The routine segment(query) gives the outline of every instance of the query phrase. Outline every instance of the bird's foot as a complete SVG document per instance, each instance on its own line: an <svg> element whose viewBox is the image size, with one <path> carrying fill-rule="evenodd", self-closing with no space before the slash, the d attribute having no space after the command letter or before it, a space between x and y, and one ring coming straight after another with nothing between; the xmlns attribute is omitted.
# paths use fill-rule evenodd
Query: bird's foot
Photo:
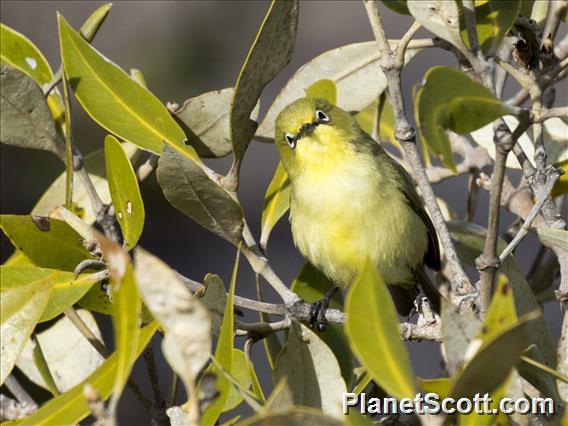
<svg viewBox="0 0 568 426"><path fill-rule="evenodd" d="M330 301L339 289L339 287L335 287L329 291L325 294L323 298L316 302L311 305L309 316L309 323L310 327L315 328L318 332L322 332L325 330L327 323L325 316L325 314L329 306Z"/></svg>
<svg viewBox="0 0 568 426"><path fill-rule="evenodd" d="M99 260L91 259L87 259L82 261L76 266L74 270L74 274L75 278L76 278L87 269L102 269L106 268L106 264L103 261Z"/></svg>

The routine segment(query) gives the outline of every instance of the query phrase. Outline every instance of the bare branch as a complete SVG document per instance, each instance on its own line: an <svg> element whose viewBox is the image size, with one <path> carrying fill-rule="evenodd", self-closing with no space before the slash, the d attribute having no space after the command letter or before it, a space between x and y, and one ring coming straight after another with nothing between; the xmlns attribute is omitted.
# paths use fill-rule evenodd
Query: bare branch
<svg viewBox="0 0 568 426"><path fill-rule="evenodd" d="M495 140L496 150L495 167L493 173L490 192L490 200L487 232L484 249L482 254L476 261L477 268L480 272L481 281L480 286L480 299L482 312L485 312L490 302L493 289L493 284L495 273L499 265L499 259L497 255L497 245L501 198L501 194L505 175L507 157L517 140L524 132L529 125L527 113L519 119L521 120L512 134L505 122L501 119L495 130Z"/></svg>
<svg viewBox="0 0 568 426"><path fill-rule="evenodd" d="M461 296L475 292L459 261L454 245L433 191L416 144L416 133L408 121L405 111L400 75L401 64L395 64L394 55L387 41L382 24L380 14L377 8L377 0L363 0L372 27L380 54L379 64L387 79L389 98L395 114L396 123L395 136L397 140L403 148L407 160L411 166L416 180L427 208L430 213L437 232L444 249L447 261L450 265L453 274L452 279L452 293L456 296ZM401 50L405 47L400 44ZM396 52L400 58L400 52Z"/></svg>
<svg viewBox="0 0 568 426"><path fill-rule="evenodd" d="M499 261L502 263L514 250L528 232L534 220L540 211L553 188L560 175L559 171L553 168L549 168L549 175L546 183L543 189L543 193L538 196L538 202L534 205L529 214L524 221L522 226L513 239L503 251L499 257Z"/></svg>

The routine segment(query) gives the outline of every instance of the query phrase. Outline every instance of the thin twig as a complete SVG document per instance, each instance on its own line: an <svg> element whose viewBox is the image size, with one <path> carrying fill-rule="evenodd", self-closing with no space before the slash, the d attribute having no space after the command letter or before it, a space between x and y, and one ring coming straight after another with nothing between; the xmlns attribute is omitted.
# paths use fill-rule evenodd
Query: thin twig
<svg viewBox="0 0 568 426"><path fill-rule="evenodd" d="M110 353L102 341L97 337L83 320L78 314L76 310L72 306L64 311L65 315L75 327L87 340L96 351L105 359L109 357Z"/></svg>
<svg viewBox="0 0 568 426"><path fill-rule="evenodd" d="M447 261L450 265L452 272L452 294L458 297L474 293L475 291L461 265L451 237L431 186L421 157L416 142L416 133L408 121L405 111L400 75L403 64L402 62L395 62L395 56L388 43L383 27L376 0L364 0L365 6L377 44L379 52L379 64L387 79L388 91L389 98L395 114L395 137L403 148L407 161L411 166L416 180L427 208L431 216L445 253ZM405 57L397 52L396 58Z"/></svg>
<svg viewBox="0 0 568 426"><path fill-rule="evenodd" d="M5 384L8 389L12 394L21 404L25 404L29 407L33 407L37 408L37 404L25 389L24 389L13 375L9 375L5 380Z"/></svg>
<svg viewBox="0 0 568 426"><path fill-rule="evenodd" d="M482 312L485 312L489 305L493 289L493 283L496 271L499 266L499 258L497 255L497 244L500 212L501 196L505 174L507 157L518 139L524 132L529 124L527 115L524 115L513 133L512 134L504 121L500 121L495 130L495 137L494 137L496 148L495 165L492 178L490 192L490 199L487 232L483 253L476 261L476 265L480 273L481 282L480 285L480 301Z"/></svg>
<svg viewBox="0 0 568 426"><path fill-rule="evenodd" d="M513 252L513 251L529 231L532 223L540 211L553 188L560 175L559 171L553 168L550 168L551 172L543 189L543 193L538 196L538 202L534 205L529 214L513 239L503 251L499 257L500 264Z"/></svg>

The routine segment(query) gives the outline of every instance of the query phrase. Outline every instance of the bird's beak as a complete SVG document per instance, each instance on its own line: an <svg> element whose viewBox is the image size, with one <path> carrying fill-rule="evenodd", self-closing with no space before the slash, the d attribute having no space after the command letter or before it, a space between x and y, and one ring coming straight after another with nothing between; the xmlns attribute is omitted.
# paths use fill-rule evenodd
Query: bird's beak
<svg viewBox="0 0 568 426"><path fill-rule="evenodd" d="M299 133L299 139L302 137L308 136L317 128L318 124L319 123L307 123L303 125L302 126Z"/></svg>

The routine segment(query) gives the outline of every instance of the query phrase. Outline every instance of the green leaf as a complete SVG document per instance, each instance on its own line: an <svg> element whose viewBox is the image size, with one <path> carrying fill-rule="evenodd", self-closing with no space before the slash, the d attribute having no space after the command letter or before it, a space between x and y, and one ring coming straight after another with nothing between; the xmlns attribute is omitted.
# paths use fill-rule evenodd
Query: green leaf
<svg viewBox="0 0 568 426"><path fill-rule="evenodd" d="M468 51L467 47L463 43L461 37L459 23L459 9L456 1L438 0L430 0L426 2L422 0L409 0L406 2L410 13L423 27L439 37L451 43L462 53Z"/></svg>
<svg viewBox="0 0 568 426"><path fill-rule="evenodd" d="M174 118L184 131L189 144L194 148L200 157L211 158L219 158L229 155L232 151L232 147L230 131L230 107L234 92L233 87L205 93L199 96L186 100L181 108L173 113ZM252 112L251 119L257 120L259 112L259 102Z"/></svg>
<svg viewBox="0 0 568 426"><path fill-rule="evenodd" d="M386 87L386 79L378 63L379 55L375 41L347 45L327 51L312 60L299 69L288 81L268 110L254 137L264 142L272 142L274 137L274 124L277 116L288 104L301 97L305 96L305 90L313 84L322 79L329 80L335 83L337 91L336 105L347 111L360 111L376 100ZM412 49L406 50L405 63L409 62L421 49ZM391 40L391 46L395 45L399 40Z"/></svg>
<svg viewBox="0 0 568 426"><path fill-rule="evenodd" d="M4 277L5 270L3 266L0 283L0 330L1 348L0 353L2 361L0 365L0 384L4 383L23 349L26 342L29 338L36 324L39 320L47 304L52 287L51 278L40 271L28 271L18 275L12 274L8 277Z"/></svg>
<svg viewBox="0 0 568 426"><path fill-rule="evenodd" d="M298 20L298 0L285 1L279 0L273 0L242 67L237 81L231 106L230 121L230 132L235 158L240 159L244 155L249 143L257 128L257 123L249 119L265 86L287 65L291 58L295 42Z"/></svg>
<svg viewBox="0 0 568 426"><path fill-rule="evenodd" d="M505 381L516 363L529 344L528 333L531 328L531 323L542 315L535 311L519 319L519 321L511 326L505 327L500 334L484 344L464 367L455 380L451 395L456 398L465 397L471 397L476 393L482 394L491 393Z"/></svg>
<svg viewBox="0 0 568 426"><path fill-rule="evenodd" d="M562 401L556 386L556 379L562 380L563 377L560 372L552 369L544 364L544 361L537 347L533 345L521 357L520 362L515 366L519 373L519 374L541 392L544 397L550 397L557 401Z"/></svg>
<svg viewBox="0 0 568 426"><path fill-rule="evenodd" d="M145 211L136 175L128 158L121 144L113 136L109 135L105 137L105 157L107 168L107 174L111 197L116 216L122 231L125 246L129 250L133 248L137 243L142 233L144 225Z"/></svg>
<svg viewBox="0 0 568 426"><path fill-rule="evenodd" d="M10 286L21 286L26 285L30 282L44 277L52 288L48 303L39 320L40 323L54 318L76 303L95 284L96 280L90 278L94 275L84 274L76 279L73 273L50 269L41 268L33 264L30 263L26 264L13 264L0 266L3 281Z"/></svg>
<svg viewBox="0 0 568 426"><path fill-rule="evenodd" d="M445 132L449 129L459 133L468 133L485 125L506 114L508 109L488 90L461 72L447 67L437 66L430 69L425 76L425 83L418 91L415 101L418 122L419 122L423 145L436 155L441 156L442 161L445 166L455 171L455 166L449 140ZM469 118L465 121L463 117Z"/></svg>
<svg viewBox="0 0 568 426"><path fill-rule="evenodd" d="M480 226L470 223L451 221L447 223L451 234L456 243L456 249L460 258L469 265L474 266L475 259L482 253L484 245L486 233L486 229ZM514 257L510 256L503 263L498 271L508 277L512 287L515 301L515 305L518 315L523 315L535 310L538 306L533 293L518 265ZM548 366L555 366L555 351L550 332L543 317L533 322L534 329L530 334L532 343L536 344L540 351ZM502 239L498 239L498 250L501 251L505 248L506 244Z"/></svg>
<svg viewBox="0 0 568 426"><path fill-rule="evenodd" d="M568 251L568 231L563 229L552 228L546 227L538 227L530 229L535 233L542 242L556 247L564 251Z"/></svg>
<svg viewBox="0 0 568 426"><path fill-rule="evenodd" d="M520 11L521 4L521 0L477 0L475 3L476 27L479 43L484 54L494 54L513 25ZM465 45L469 47L469 40L464 22L462 22L461 36Z"/></svg>
<svg viewBox="0 0 568 426"><path fill-rule="evenodd" d="M218 337L223 317L224 310L226 303L227 297L224 284L220 277L214 274L207 274L204 279L205 293L200 300L206 306L210 313L212 322L211 329L213 335Z"/></svg>
<svg viewBox="0 0 568 426"><path fill-rule="evenodd" d="M49 64L41 52L27 37L4 24L0 23L0 62L7 64L25 73L29 76L39 85L42 90L53 78L53 74ZM54 91L47 97L47 102L52 113L57 122L63 120L64 111L60 95Z"/></svg>
<svg viewBox="0 0 568 426"><path fill-rule="evenodd" d="M291 289L301 298L310 304L321 300L328 291L336 286L322 273L307 261L299 274L292 284ZM341 372L346 384L350 384L352 380L353 370L353 357L349 347L349 343L342 326L329 324L325 330L317 335L329 346L333 352L340 365ZM330 302L330 308L343 310L343 298L341 292L337 292Z"/></svg>
<svg viewBox="0 0 568 426"><path fill-rule="evenodd" d="M194 296L179 278L177 273L156 257L137 247L135 255L136 279L144 302L153 316L158 320L164 330L165 336L162 342L162 350L166 359L170 365L183 381L187 391L190 402L197 403L197 396L195 392L195 379L208 360L211 350L211 322L209 313L202 303Z"/></svg>
<svg viewBox="0 0 568 426"><path fill-rule="evenodd" d="M50 370L49 365L45 357L41 346L38 340L33 335L31 340L33 345L32 354L33 365L36 367L44 384L46 389L50 391L54 397L60 393L55 382L52 374ZM17 364L19 369L25 374L21 367ZM22 353L18 361L20 361L22 357L23 353Z"/></svg>
<svg viewBox="0 0 568 426"><path fill-rule="evenodd" d="M89 154L84 157L84 166L87 171L92 182L103 203L108 204L111 202L109 187L106 178L106 174L104 156L104 150L100 149ZM45 192L32 210L32 215L49 216L52 211L64 204L65 198L65 172L56 178ZM73 207L73 211L82 218L85 223L89 225L93 224L96 219L94 211L90 199L81 179L74 181ZM137 149L135 146L129 143L122 144L130 159L133 159Z"/></svg>
<svg viewBox="0 0 568 426"><path fill-rule="evenodd" d="M113 389L113 402L117 403L127 382L133 366L138 356L137 349L131 342L138 341L140 333L140 320L142 308L142 301L137 286L132 265L128 264L121 280L117 281L113 280L112 290L113 298L113 325L115 336L115 346L117 353L117 361L116 374Z"/></svg>
<svg viewBox="0 0 568 426"><path fill-rule="evenodd" d="M441 317L443 340L442 345L443 349L443 353L447 368L450 374L455 374L463 364L465 354L481 328L481 323L473 314L466 312L457 313L454 305L448 302L442 302L442 308Z"/></svg>
<svg viewBox="0 0 568 426"><path fill-rule="evenodd" d="M183 152L194 151L184 146L185 135L159 100L150 92L134 81L122 70L103 56L70 27L64 17L58 16L61 48L65 70L76 97L88 114L99 124L110 132L149 151L160 154L165 143Z"/></svg>
<svg viewBox="0 0 568 426"><path fill-rule="evenodd" d="M260 244L263 249L266 249L271 231L284 214L288 211L290 199L290 181L286 172L281 162L279 162L273 177L265 193L262 217L261 222L261 233Z"/></svg>
<svg viewBox="0 0 568 426"><path fill-rule="evenodd" d="M251 363L247 360L244 352L235 348L233 351L233 355L231 375L234 381L238 382L238 388L236 383L233 382L223 408L223 412L229 411L239 406L244 400L243 395L244 391L248 392L254 402L264 401L250 391L253 383L253 378L251 375L251 371L254 375L254 371Z"/></svg>
<svg viewBox="0 0 568 426"><path fill-rule="evenodd" d="M243 213L238 203L216 182L212 180L192 157L177 152L167 147L158 163L157 178L159 183L166 198L173 206L205 228L236 245L240 241L243 227Z"/></svg>
<svg viewBox="0 0 568 426"><path fill-rule="evenodd" d="M84 39L89 42L93 40L95 36L106 19L112 7L112 3L107 3L102 5L93 12L82 25L79 32Z"/></svg>
<svg viewBox="0 0 568 426"><path fill-rule="evenodd" d="M107 315L112 315L112 304L104 288L100 286L94 286L77 302L80 306L90 311L99 313Z"/></svg>
<svg viewBox="0 0 568 426"><path fill-rule="evenodd" d="M327 79L323 79L317 81L308 87L305 91L307 97L323 99L334 105L336 104L337 100L337 88L335 84L332 80Z"/></svg>
<svg viewBox="0 0 568 426"><path fill-rule="evenodd" d="M394 305L389 292L382 278L372 264L368 262L351 287L347 297L345 330L352 349L358 359L372 377L374 381L388 393L396 398L411 397L416 396L416 387L409 357L400 336L398 319Z"/></svg>
<svg viewBox="0 0 568 426"><path fill-rule="evenodd" d="M274 370L274 382L278 383L285 378L292 393L294 404L321 409L324 413L336 417L342 416L342 394L347 392L345 382L342 377L338 362L330 348L313 332L300 323L293 323L290 329L287 342L277 358Z"/></svg>
<svg viewBox="0 0 568 426"><path fill-rule="evenodd" d="M117 353L115 352L90 376L83 382L75 386L67 392L52 399L46 403L38 410L29 416L12 423L10 425L63 425L76 424L88 416L91 412L83 393L84 384L88 383L93 387L101 399L106 400L113 390L114 379L117 372ZM158 328L158 324L155 321L141 330L138 342L131 342L136 348L138 357L155 333Z"/></svg>
<svg viewBox="0 0 568 426"><path fill-rule="evenodd" d="M220 333L215 352L215 358L218 362L219 366L228 371L233 371L233 344L234 322L233 310L234 306L234 296L239 260L239 252L238 250L231 279L229 293L228 292ZM204 411L201 421L201 425L214 425L223 411L231 389L231 384L216 366L212 366L212 371L216 376L216 388L219 393L217 399Z"/></svg>
<svg viewBox="0 0 568 426"><path fill-rule="evenodd" d="M517 316L512 289L508 279L505 275L499 274L491 302L484 320L479 338L484 342L488 342L500 334L505 329L513 325L517 322Z"/></svg>
<svg viewBox="0 0 568 426"><path fill-rule="evenodd" d="M0 22L0 58L1 62L16 68L25 73L38 83L40 86L51 81L53 74L49 64L41 52L27 37Z"/></svg>
<svg viewBox="0 0 568 426"><path fill-rule="evenodd" d="M452 383L451 378L443 378L428 379L416 378L422 390L427 393L436 393L441 398L445 398L449 396L451 391Z"/></svg>
<svg viewBox="0 0 568 426"><path fill-rule="evenodd" d="M383 94L370 105L355 115L355 118L360 127L367 133L381 143L387 142L399 147L399 145L395 137L395 121L394 112L390 103L384 94Z"/></svg>
<svg viewBox="0 0 568 426"><path fill-rule="evenodd" d="M104 359L93 347L77 329L66 316L63 316L46 330L36 334L35 342L29 339L16 364L19 369L33 382L39 386L48 388L45 377L36 361L36 355L40 345L46 362L42 368L48 368L56 386L57 393L65 392L84 380L90 375L103 363ZM96 321L91 313L80 308L77 313L93 334L102 341L102 336Z"/></svg>
<svg viewBox="0 0 568 426"><path fill-rule="evenodd" d="M81 236L63 221L46 217L23 215L1 215L0 227L16 248L20 250L38 266L69 271L73 271L79 262L93 256L83 247Z"/></svg>
<svg viewBox="0 0 568 426"><path fill-rule="evenodd" d="M0 68L0 94L1 108L0 141L5 144L28 148L46 150L52 152L60 158L64 157L64 142L59 136L51 113L42 91L35 81L18 69L2 64Z"/></svg>
<svg viewBox="0 0 568 426"><path fill-rule="evenodd" d="M382 0L382 3L387 7L393 11L400 14L406 15L410 15L410 11L408 9L406 0Z"/></svg>

